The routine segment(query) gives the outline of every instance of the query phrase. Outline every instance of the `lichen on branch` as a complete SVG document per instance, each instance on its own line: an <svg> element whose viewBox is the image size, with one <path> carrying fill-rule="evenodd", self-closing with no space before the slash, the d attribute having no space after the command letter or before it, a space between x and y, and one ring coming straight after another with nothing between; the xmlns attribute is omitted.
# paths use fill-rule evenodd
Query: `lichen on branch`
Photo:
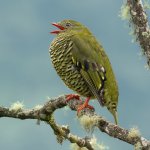
<svg viewBox="0 0 150 150"><path fill-rule="evenodd" d="M147 69L150 68L150 29L149 27L147 14L145 10L149 5L145 2L144 1L144 5L142 1L143 0L127 0L127 2L123 4L121 8L120 15L123 20L128 20L130 28L131 27L133 31L134 32L132 32L135 37L137 42L139 42L141 49L143 56L144 54L147 60Z"/></svg>

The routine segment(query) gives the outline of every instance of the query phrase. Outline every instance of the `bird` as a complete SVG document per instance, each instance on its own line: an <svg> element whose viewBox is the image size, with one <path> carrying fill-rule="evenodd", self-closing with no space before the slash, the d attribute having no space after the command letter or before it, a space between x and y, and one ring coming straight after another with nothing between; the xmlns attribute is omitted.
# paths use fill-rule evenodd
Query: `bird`
<svg viewBox="0 0 150 150"><path fill-rule="evenodd" d="M78 112L85 108L93 109L93 106L88 104L91 99L97 99L101 106L105 106L108 110L113 116L116 124L118 124L118 117L117 112L118 98L119 94L117 81L114 74L110 61L103 48L101 43L97 41L97 40L90 30L84 25L74 20L66 19L56 23L51 24L58 29L49 33L56 35L56 36L51 43L49 48L49 52L51 59L53 65L57 73L67 86L81 96L86 97L84 103L78 107ZM68 101L74 97L79 99L79 96L74 94L70 94L67 98Z"/></svg>

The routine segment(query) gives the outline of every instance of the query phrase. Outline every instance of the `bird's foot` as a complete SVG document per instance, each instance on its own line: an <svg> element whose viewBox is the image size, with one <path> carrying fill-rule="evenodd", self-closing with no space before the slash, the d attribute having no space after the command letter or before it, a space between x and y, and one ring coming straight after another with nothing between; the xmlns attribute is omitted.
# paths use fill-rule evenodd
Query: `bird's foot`
<svg viewBox="0 0 150 150"><path fill-rule="evenodd" d="M70 94L66 95L66 102L68 102L73 99L77 99L77 100L81 101L80 96L76 94Z"/></svg>
<svg viewBox="0 0 150 150"><path fill-rule="evenodd" d="M77 110L77 114L79 114L79 112L85 108L94 109L94 107L88 104L88 103L90 99L90 97L88 97L83 104L78 106Z"/></svg>

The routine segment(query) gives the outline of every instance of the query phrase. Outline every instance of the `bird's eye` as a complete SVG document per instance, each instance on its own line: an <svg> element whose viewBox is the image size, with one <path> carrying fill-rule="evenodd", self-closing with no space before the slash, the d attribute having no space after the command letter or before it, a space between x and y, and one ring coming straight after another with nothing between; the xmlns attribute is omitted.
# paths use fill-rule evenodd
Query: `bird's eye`
<svg viewBox="0 0 150 150"><path fill-rule="evenodd" d="M66 25L66 27L70 27L71 25L71 23L67 22Z"/></svg>

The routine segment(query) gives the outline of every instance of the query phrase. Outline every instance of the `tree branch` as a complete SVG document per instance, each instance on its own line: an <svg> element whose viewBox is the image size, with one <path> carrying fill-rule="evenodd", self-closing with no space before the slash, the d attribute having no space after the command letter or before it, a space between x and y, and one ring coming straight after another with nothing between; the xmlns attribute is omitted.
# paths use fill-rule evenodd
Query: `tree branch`
<svg viewBox="0 0 150 150"><path fill-rule="evenodd" d="M131 17L130 18L130 23L132 24L134 31L135 36L136 34L136 40L140 42L139 43L143 51L143 53L146 57L147 59L147 63L150 69L150 29L148 23L147 15L144 9L142 2L142 0L127 0L127 5L129 8L129 12Z"/></svg>
<svg viewBox="0 0 150 150"><path fill-rule="evenodd" d="M36 119L47 122L51 127L53 130L58 142L61 143L66 139L70 141L71 143L75 143L79 146L81 147L85 147L90 150L94 150L91 143L90 144L90 139L86 137L84 138L77 137L76 135L71 134L68 126L61 126L56 123L53 116L54 111L68 105L69 106L71 110L77 110L77 106L83 103L83 102L76 99L74 99L66 103L66 99L65 96L61 96L56 98L51 99L42 107L38 109L31 109L27 110L21 109L15 110L7 108L1 107L0 108L0 117L8 117L22 119ZM104 132L110 136L121 140L127 143L134 145L138 143L140 143L141 149L144 150L149 150L150 146L150 141L144 138L139 135L129 136L130 132L129 130L125 129L107 121L102 117L98 115L92 110L85 108L78 116L80 119L84 116L89 116L89 118L93 118L95 122L93 125L94 127L98 127L100 131Z"/></svg>

